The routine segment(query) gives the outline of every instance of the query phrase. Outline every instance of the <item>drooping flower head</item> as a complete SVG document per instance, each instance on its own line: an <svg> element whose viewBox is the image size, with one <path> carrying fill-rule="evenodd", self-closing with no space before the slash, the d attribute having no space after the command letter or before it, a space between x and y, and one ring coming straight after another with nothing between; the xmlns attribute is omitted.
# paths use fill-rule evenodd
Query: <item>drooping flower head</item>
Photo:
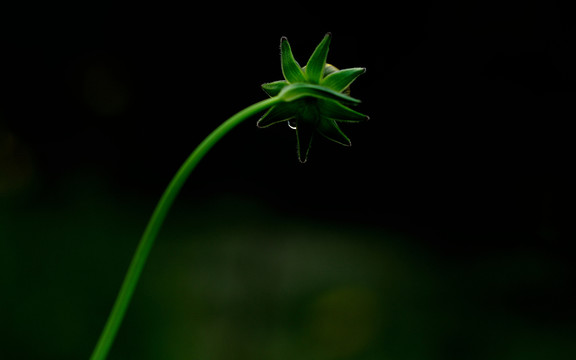
<svg viewBox="0 0 576 360"><path fill-rule="evenodd" d="M298 159L302 162L306 162L313 139L318 134L344 146L350 146L351 142L338 126L338 122L360 122L368 119L368 117L348 107L359 103L360 101L349 96L349 86L359 76L365 72L365 68L352 68L340 70L326 62L331 37L331 33L327 33L315 50L308 61L305 67L301 67L293 56L290 45L286 37L281 38L281 64L284 80L263 84L262 88L268 95L272 97L284 94L285 101L274 106L266 112L257 124L261 129L280 122L287 122L291 128L296 130ZM289 92L295 95L291 97L287 96Z"/></svg>

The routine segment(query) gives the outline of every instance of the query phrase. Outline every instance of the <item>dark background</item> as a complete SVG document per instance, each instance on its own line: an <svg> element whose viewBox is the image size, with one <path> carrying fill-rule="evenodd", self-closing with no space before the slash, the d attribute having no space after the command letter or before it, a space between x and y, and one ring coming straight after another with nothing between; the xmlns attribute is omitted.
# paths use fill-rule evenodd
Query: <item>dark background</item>
<svg viewBox="0 0 576 360"><path fill-rule="evenodd" d="M287 35L297 60L303 65L326 31L334 33L328 61L340 68L362 66L368 69L352 86L352 95L364 101L358 109L372 118L369 122L342 127L354 143L350 149L318 138L305 165L297 162L294 132L284 125L259 130L252 119L228 134L203 161L187 183L165 225L110 359L289 359L571 359L576 357L573 249L574 232L573 129L576 74L575 29L571 9L560 1L529 1L513 5L481 3L454 5L327 3L160 5L121 6L116 3L90 2L4 9L1 13L0 126L0 322L2 359L87 359L101 329L141 231L164 187L193 148L228 116L266 97L258 85L280 79L279 38Z"/></svg>

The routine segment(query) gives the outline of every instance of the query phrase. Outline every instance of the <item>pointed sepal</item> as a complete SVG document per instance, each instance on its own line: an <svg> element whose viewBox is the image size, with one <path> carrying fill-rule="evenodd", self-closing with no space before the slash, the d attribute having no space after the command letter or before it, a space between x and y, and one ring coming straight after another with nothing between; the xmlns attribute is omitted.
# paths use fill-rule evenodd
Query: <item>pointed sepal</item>
<svg viewBox="0 0 576 360"><path fill-rule="evenodd" d="M298 112L297 108L297 104L289 103L281 103L269 109L258 121L256 125L260 128L265 128L274 124L290 120L294 118Z"/></svg>
<svg viewBox="0 0 576 360"><path fill-rule="evenodd" d="M305 74L308 81L313 84L319 84L322 77L324 73L329 46L331 38L331 33L327 33L321 42L316 48L314 52L311 56L305 68Z"/></svg>
<svg viewBox="0 0 576 360"><path fill-rule="evenodd" d="M286 81L282 80L281 81L277 81L269 83L262 84L261 86L264 91L265 92L271 97L277 96L284 87L289 84Z"/></svg>
<svg viewBox="0 0 576 360"><path fill-rule="evenodd" d="M351 146L351 143L349 139L341 130L334 120L330 119L323 119L319 125L317 129L319 133L328 139L345 146Z"/></svg>
<svg viewBox="0 0 576 360"><path fill-rule="evenodd" d="M321 82L321 85L329 88L339 92L343 91L350 86L351 83L359 76L365 73L366 69L364 68L348 68L350 69L345 69L334 72L325 77Z"/></svg>
<svg viewBox="0 0 576 360"><path fill-rule="evenodd" d="M310 124L304 121L297 121L296 124L297 146L297 152L298 158L301 163L305 163L307 161L313 137L315 131L314 127Z"/></svg>
<svg viewBox="0 0 576 360"><path fill-rule="evenodd" d="M297 62L294 57L289 43L286 37L281 37L281 66L283 75L286 80L290 83L304 82L305 78L304 74L300 66Z"/></svg>
<svg viewBox="0 0 576 360"><path fill-rule="evenodd" d="M329 100L321 100L318 105L323 116L327 117L339 122L360 122L364 121L369 120L369 117L342 104L338 102Z"/></svg>

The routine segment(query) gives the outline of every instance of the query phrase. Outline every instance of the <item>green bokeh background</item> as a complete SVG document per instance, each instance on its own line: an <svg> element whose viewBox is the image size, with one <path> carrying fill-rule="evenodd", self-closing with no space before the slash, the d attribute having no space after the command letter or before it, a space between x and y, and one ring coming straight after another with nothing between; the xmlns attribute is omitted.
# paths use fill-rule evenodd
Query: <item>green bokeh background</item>
<svg viewBox="0 0 576 360"><path fill-rule="evenodd" d="M294 132L283 126L260 130L251 121L234 130L204 160L188 182L170 214L147 266L109 359L495 359L572 359L576 357L574 238L573 142L569 126L574 118L574 27L563 2L524 2L521 7L466 5L454 8L412 4L355 4L355 11L303 3L293 5L302 13L295 18L279 11L287 8L260 8L246 4L192 9L162 5L133 8L115 3L84 3L25 9L15 7L2 10L3 65L0 74L0 359L88 359L106 318L138 240L156 202L170 178L197 143L229 115L265 97L258 84L281 79L278 51L279 36L289 36L296 58L304 62L327 30L334 35L329 61L339 67L365 66L369 71L354 84L353 95L363 100L359 110L370 115L370 122L345 128L354 145L349 149L324 141L315 142L306 165L297 163Z"/></svg>

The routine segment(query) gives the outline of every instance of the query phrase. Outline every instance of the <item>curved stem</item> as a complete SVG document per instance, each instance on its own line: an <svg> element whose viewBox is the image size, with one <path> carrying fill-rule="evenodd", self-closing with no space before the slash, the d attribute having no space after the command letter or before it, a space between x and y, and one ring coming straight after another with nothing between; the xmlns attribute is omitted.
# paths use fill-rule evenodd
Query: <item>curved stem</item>
<svg viewBox="0 0 576 360"><path fill-rule="evenodd" d="M273 97L254 104L239 112L223 123L201 142L184 163L173 178L163 194L156 207L142 236L125 277L111 312L90 359L95 360L102 360L106 358L121 324L148 256L165 218L177 195L190 174L199 162L218 141L233 128L248 118L271 107L282 100L278 97Z"/></svg>

